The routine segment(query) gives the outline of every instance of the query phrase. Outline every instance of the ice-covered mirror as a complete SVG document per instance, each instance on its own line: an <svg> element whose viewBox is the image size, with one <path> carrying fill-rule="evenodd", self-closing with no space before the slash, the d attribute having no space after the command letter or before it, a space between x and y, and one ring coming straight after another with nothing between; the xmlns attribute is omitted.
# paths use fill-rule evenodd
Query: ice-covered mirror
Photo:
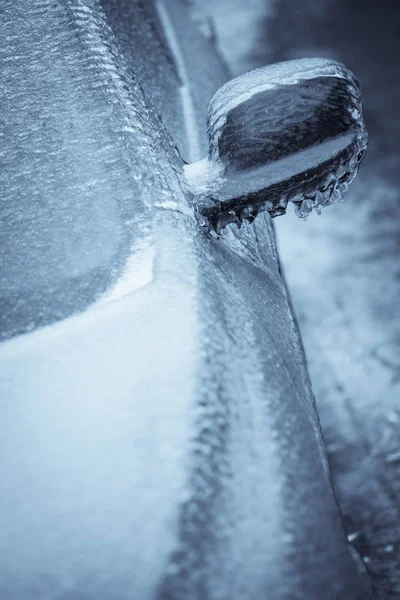
<svg viewBox="0 0 400 600"><path fill-rule="evenodd" d="M358 166L367 146L367 136L362 116L361 95L360 86L352 73L340 63L329 59L313 58L283 62L246 73L225 84L213 95L208 108L207 123L209 139L209 155L201 161L186 166L186 176L197 199L198 209L205 223L218 231L232 221L239 225L246 219L251 221L261 210L268 210L273 217L284 214L289 201L294 203L298 216L307 217L314 208L319 212L322 206L329 205L341 198L357 174Z"/></svg>

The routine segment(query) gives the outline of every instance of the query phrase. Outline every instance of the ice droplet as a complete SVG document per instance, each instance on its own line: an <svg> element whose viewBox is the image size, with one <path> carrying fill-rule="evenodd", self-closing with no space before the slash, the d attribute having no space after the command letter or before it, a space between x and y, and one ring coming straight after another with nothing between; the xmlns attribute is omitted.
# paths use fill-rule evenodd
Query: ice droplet
<svg viewBox="0 0 400 600"><path fill-rule="evenodd" d="M302 202L301 206L301 210L303 218L308 216L312 212L314 203L312 199L307 198Z"/></svg>
<svg viewBox="0 0 400 600"><path fill-rule="evenodd" d="M387 455L386 460L386 462L391 463L400 463L400 448L399 450L391 453Z"/></svg>
<svg viewBox="0 0 400 600"><path fill-rule="evenodd" d="M316 205L320 206L324 204L326 200L324 195L319 188L316 192L316 201L315 199Z"/></svg>
<svg viewBox="0 0 400 600"><path fill-rule="evenodd" d="M343 195L341 190L338 185L335 185L332 190L332 192L329 199L329 204L333 204L339 201L343 201Z"/></svg>
<svg viewBox="0 0 400 600"><path fill-rule="evenodd" d="M348 541L351 543L357 539L360 535L360 532L358 531L351 533L346 537L348 537Z"/></svg>

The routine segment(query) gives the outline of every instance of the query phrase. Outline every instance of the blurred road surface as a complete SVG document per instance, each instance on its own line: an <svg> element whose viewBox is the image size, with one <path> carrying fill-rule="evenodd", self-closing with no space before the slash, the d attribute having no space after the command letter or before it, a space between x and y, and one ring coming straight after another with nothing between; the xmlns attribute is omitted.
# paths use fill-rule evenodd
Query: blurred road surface
<svg viewBox="0 0 400 600"><path fill-rule="evenodd" d="M221 49L235 74L268 63L291 58L319 55L332 57L342 61L353 70L363 86L365 115L370 137L370 146L357 180L341 205L328 208L320 218L314 213L305 224L291 214L275 221L283 264L303 337L327 446L334 481L351 542L364 559L373 581L376 600L400 599L400 211L400 92L398 58L400 43L400 3L393 0L302 0L253 0L247 4L220 0L209 6L214 16Z"/></svg>

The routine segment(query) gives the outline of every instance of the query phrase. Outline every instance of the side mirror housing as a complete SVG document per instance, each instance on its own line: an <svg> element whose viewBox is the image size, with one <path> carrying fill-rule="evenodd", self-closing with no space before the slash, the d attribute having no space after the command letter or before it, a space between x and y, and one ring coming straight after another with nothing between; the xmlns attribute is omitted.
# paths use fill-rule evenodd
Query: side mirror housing
<svg viewBox="0 0 400 600"><path fill-rule="evenodd" d="M251 71L232 80L216 91L209 104L207 125L209 140L209 154L204 160L185 166L186 175L196 199L199 212L207 226L219 231L227 224L234 221L239 227L244 220L252 221L260 211L267 210L273 217L285 214L288 202L293 202L298 216L305 218L315 209L319 212L321 208L340 199L356 176L359 164L367 146L367 135L363 121L360 86L352 73L340 63L329 59L312 58L284 62Z"/></svg>

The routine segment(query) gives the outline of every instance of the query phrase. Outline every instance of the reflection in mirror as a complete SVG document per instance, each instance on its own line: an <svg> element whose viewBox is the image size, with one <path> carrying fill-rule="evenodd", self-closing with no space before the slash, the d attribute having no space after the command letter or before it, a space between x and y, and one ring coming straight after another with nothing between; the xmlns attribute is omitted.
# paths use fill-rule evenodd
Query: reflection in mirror
<svg viewBox="0 0 400 600"><path fill-rule="evenodd" d="M266 210L274 217L285 213L289 201L293 203L298 216L305 219L314 209L319 213L322 208L339 200L356 176L359 164L367 146L367 136L362 116L361 95L360 86L351 72L340 63L329 59L313 58L283 62L252 71L236 78L221 87L211 99L208 110L209 155L201 161L185 166L186 176L196 197L199 214L203 223L218 232L231 222L240 226L244 220L252 221L260 211Z"/></svg>

